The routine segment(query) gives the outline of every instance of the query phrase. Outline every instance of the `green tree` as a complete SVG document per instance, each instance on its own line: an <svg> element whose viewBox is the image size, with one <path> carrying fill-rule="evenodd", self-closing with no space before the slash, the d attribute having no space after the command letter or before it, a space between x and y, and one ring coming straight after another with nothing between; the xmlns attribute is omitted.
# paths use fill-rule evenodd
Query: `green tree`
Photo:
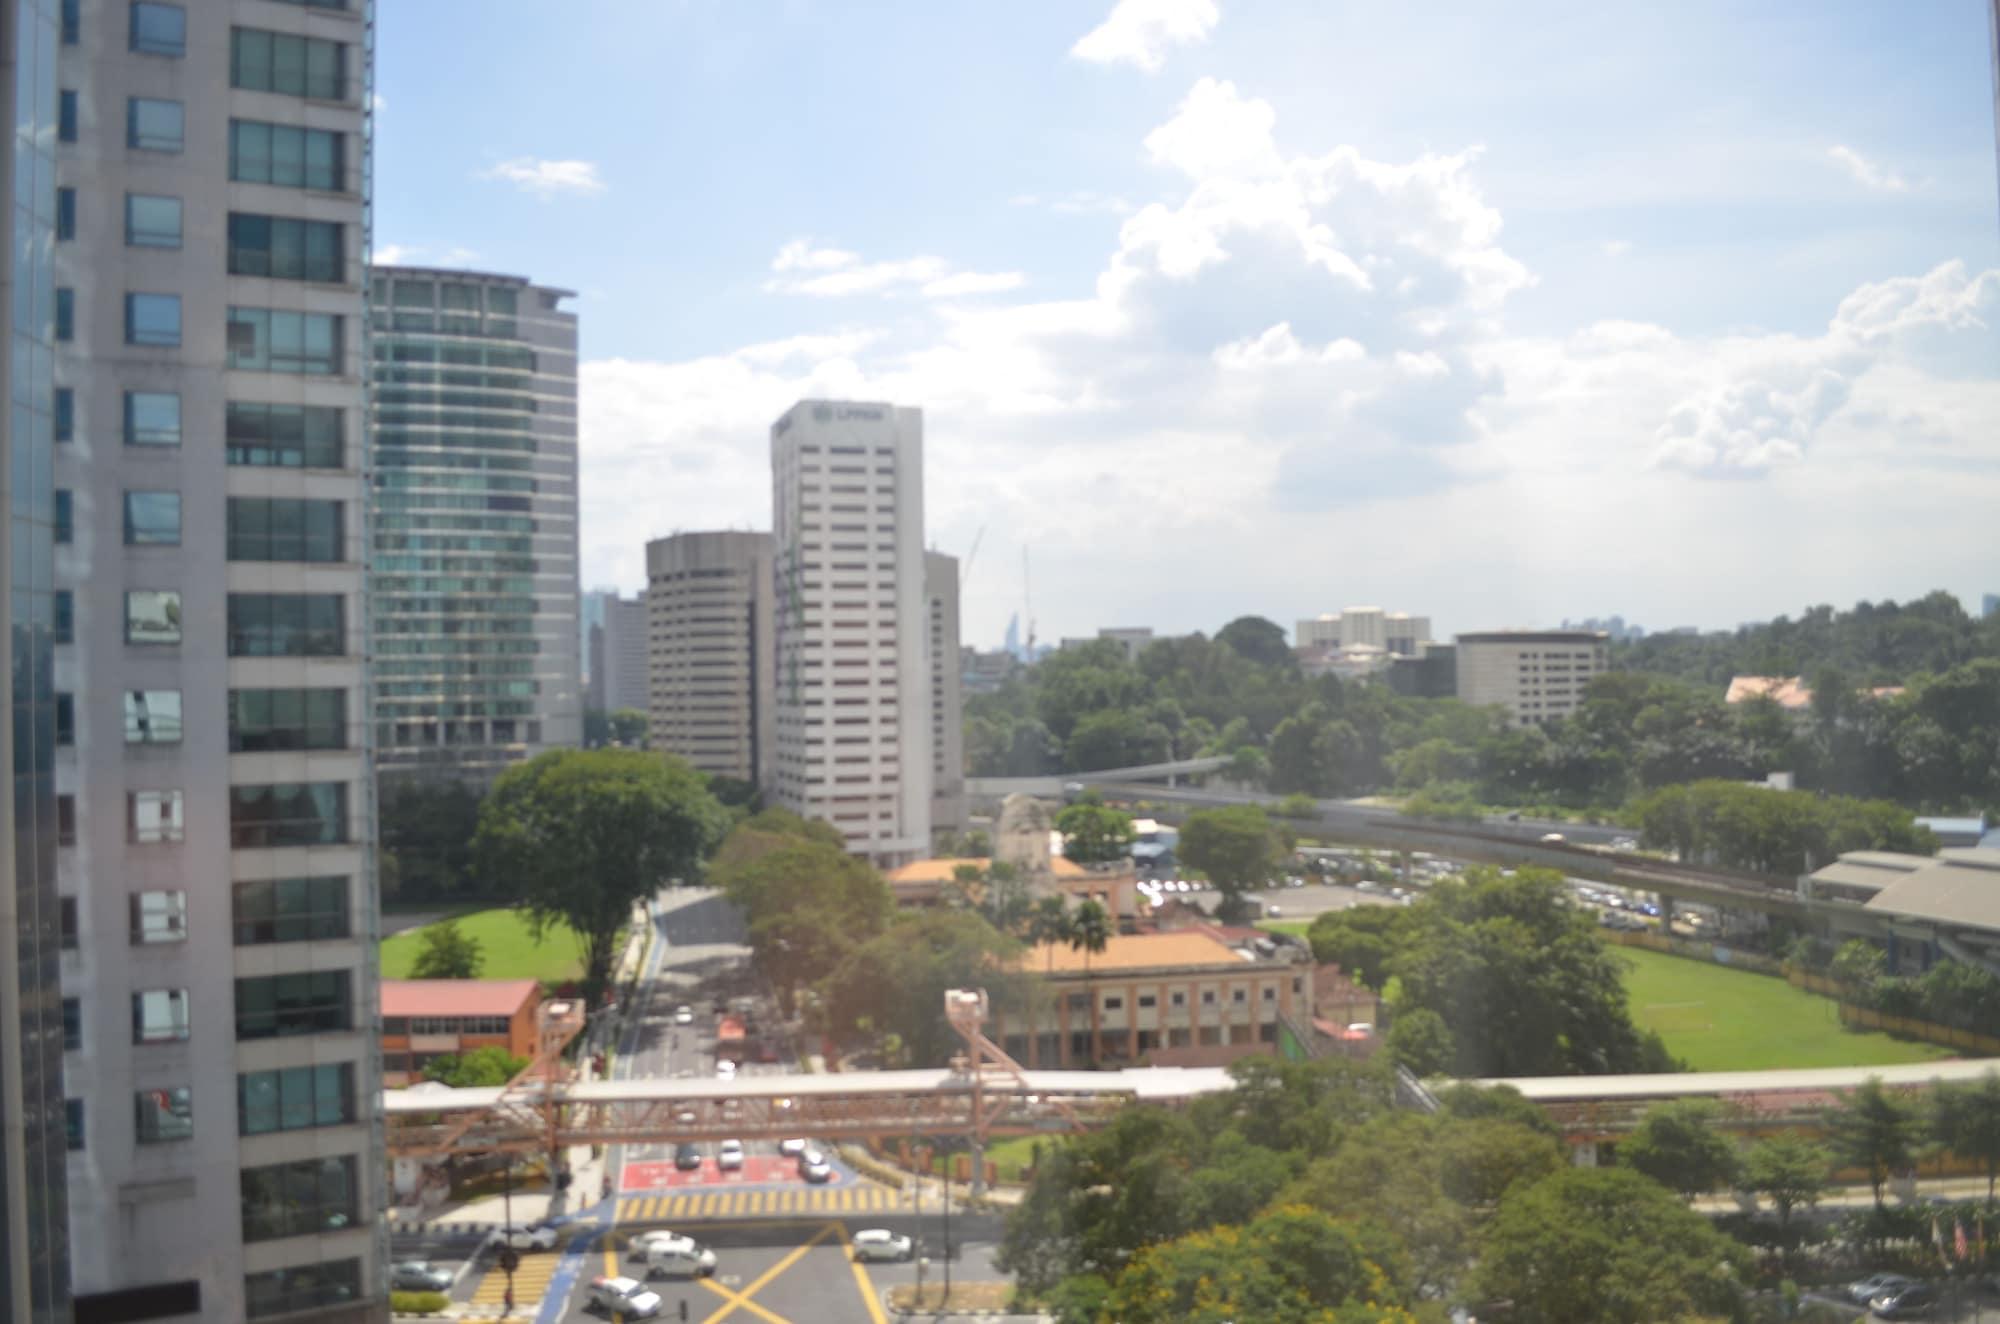
<svg viewBox="0 0 2000 1324"><path fill-rule="evenodd" d="M481 889L473 870L472 843L478 827L482 799L478 791L458 780L400 776L383 779L379 793L380 841L384 856L393 859L396 876L395 895L407 901L454 901L474 897Z"/></svg>
<svg viewBox="0 0 2000 1324"><path fill-rule="evenodd" d="M1113 929L1109 914L1098 901L1091 899L1080 904L1069 918L1067 943L1070 947L1083 953L1085 983L1088 988L1091 956L1106 951ZM1094 1066L1101 1058L1100 1000L1093 992L1089 999L1090 1011L1091 1059Z"/></svg>
<svg viewBox="0 0 2000 1324"><path fill-rule="evenodd" d="M1335 964L1350 977L1379 993L1388 979L1390 957L1404 944L1406 908L1389 906L1355 906L1345 910L1324 912L1315 918L1307 933L1316 961Z"/></svg>
<svg viewBox="0 0 2000 1324"><path fill-rule="evenodd" d="M1691 1098L1659 1102L1649 1109L1633 1133L1618 1145L1618 1161L1690 1199L1733 1181L1739 1167L1735 1146L1722 1131L1724 1108L1715 1100Z"/></svg>
<svg viewBox="0 0 2000 1324"><path fill-rule="evenodd" d="M1192 811L1182 823L1178 854L1183 864L1202 873L1223 895L1222 911L1226 917L1241 914L1243 893L1266 883L1280 870L1285 856L1285 842L1262 808L1250 804Z"/></svg>
<svg viewBox="0 0 2000 1324"><path fill-rule="evenodd" d="M1512 1302L1512 1317L1547 1324L1649 1324L1700 1317L1740 1318L1745 1305L1742 1283L1748 1254L1653 1181L1627 1168L1571 1168L1507 1192L1480 1242L1474 1285L1480 1298Z"/></svg>
<svg viewBox="0 0 2000 1324"><path fill-rule="evenodd" d="M419 933L419 949L411 967L411 979L476 979L483 965L483 955L479 941L463 931L456 919L446 919L427 926Z"/></svg>
<svg viewBox="0 0 2000 1324"><path fill-rule="evenodd" d="M1411 1285L1427 1293L1446 1291L1455 1283L1466 1261L1466 1243L1474 1223L1474 1211L1447 1191L1439 1136L1449 1124L1403 1112L1376 1118L1347 1132L1331 1155L1312 1161L1297 1180L1280 1193L1280 1202L1306 1205L1336 1217L1375 1219L1396 1236L1409 1253Z"/></svg>
<svg viewBox="0 0 2000 1324"><path fill-rule="evenodd" d="M1886 957L1880 946L1866 938L1853 938L1842 944L1835 953L1828 971L1833 978L1855 990L1864 1002L1886 971Z"/></svg>
<svg viewBox="0 0 2000 1324"><path fill-rule="evenodd" d="M1296 669L1296 661L1283 628L1268 619L1255 616L1243 616L1230 621L1217 633L1215 642L1258 666L1280 670Z"/></svg>
<svg viewBox="0 0 2000 1324"><path fill-rule="evenodd" d="M529 1059L511 1054L498 1046L485 1046L454 1055L441 1055L430 1060L424 1068L423 1077L456 1088L473 1088L505 1085L529 1066Z"/></svg>
<svg viewBox="0 0 2000 1324"><path fill-rule="evenodd" d="M617 934L629 920L635 903L672 882L694 879L703 858L722 836L728 815L706 790L700 775L676 758L633 750L556 750L503 772L482 807L474 848L483 875L526 911L538 935L557 919L577 932L583 947L586 994L594 1000L607 983Z"/></svg>
<svg viewBox="0 0 2000 1324"><path fill-rule="evenodd" d="M1064 855L1080 864L1108 863L1127 858L1134 839L1133 821L1130 815L1089 801L1079 801L1065 806L1056 816L1055 825L1064 838Z"/></svg>
<svg viewBox="0 0 2000 1324"><path fill-rule="evenodd" d="M1778 1215L1781 1230L1789 1240L1791 1216L1797 1208L1814 1206L1828 1185L1832 1159L1824 1148L1796 1136L1787 1135L1757 1140L1744 1151L1740 1181L1745 1188L1769 1199Z"/></svg>
<svg viewBox="0 0 2000 1324"><path fill-rule="evenodd" d="M1433 1092L1446 1115L1468 1120L1496 1120L1509 1122L1551 1138L1560 1133L1545 1110L1528 1099L1512 1086L1498 1085L1484 1087L1467 1082L1453 1082Z"/></svg>
<svg viewBox="0 0 2000 1324"><path fill-rule="evenodd" d="M1825 1114L1825 1120L1833 1152L1840 1165L1868 1170L1876 1208L1883 1208L1883 1186L1890 1172L1909 1166L1919 1124L1912 1110L1884 1087L1879 1077L1870 1077Z"/></svg>
<svg viewBox="0 0 2000 1324"><path fill-rule="evenodd" d="M992 1003L1017 1015L1026 1012L1029 984L1013 967L1019 945L971 911L931 910L901 914L884 932L851 949L821 986L828 1022L836 1034L854 1039L899 1035L911 1066L943 1065L961 1044L943 1014L945 992L953 988L984 987Z"/></svg>
<svg viewBox="0 0 2000 1324"><path fill-rule="evenodd" d="M1455 1049L1450 1030L1434 1011L1420 1007L1398 1018L1390 1028L1384 1042L1384 1048L1391 1060L1420 1077L1435 1077L1447 1073L1455 1059Z"/></svg>
<svg viewBox="0 0 2000 1324"><path fill-rule="evenodd" d="M1980 1162L1988 1181L1988 1204L1994 1200L1996 1176L2000 1176L2000 1072L1989 1070L1978 1081L1959 1085L1937 1083L1932 1090L1932 1134L1958 1158Z"/></svg>

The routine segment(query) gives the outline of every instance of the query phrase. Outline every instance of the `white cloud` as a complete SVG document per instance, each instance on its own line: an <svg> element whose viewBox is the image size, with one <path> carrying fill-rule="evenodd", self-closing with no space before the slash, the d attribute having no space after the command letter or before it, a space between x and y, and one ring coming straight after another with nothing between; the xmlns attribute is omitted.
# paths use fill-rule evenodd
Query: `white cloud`
<svg viewBox="0 0 2000 1324"><path fill-rule="evenodd" d="M1631 241L1619 239L1620 240L1608 240L1603 243L1602 250L1605 255L1612 258L1623 257L1632 251L1633 245Z"/></svg>
<svg viewBox="0 0 2000 1324"><path fill-rule="evenodd" d="M481 178L509 183L543 200L562 194L588 195L602 192L605 188L595 163L581 160L552 160L529 157L520 157L501 162L480 174Z"/></svg>
<svg viewBox="0 0 2000 1324"><path fill-rule="evenodd" d="M1122 197L1091 190L1078 190L1069 193L1054 195L1020 194L1009 198L1009 206L1044 209L1061 214L1079 215L1090 214L1104 214L1123 215L1133 210L1132 204Z"/></svg>
<svg viewBox="0 0 2000 1324"><path fill-rule="evenodd" d="M913 289L926 298L941 299L1003 292L1020 287L1026 281L1023 273L954 271L947 261L934 255L865 263L857 252L814 245L810 239L798 238L785 243L771 263L772 276L763 285L767 292L828 298L905 293Z"/></svg>
<svg viewBox="0 0 2000 1324"><path fill-rule="evenodd" d="M386 110L388 104L386 98L379 93L371 94L370 106L373 113L378 116Z"/></svg>
<svg viewBox="0 0 2000 1324"><path fill-rule="evenodd" d="M373 246L370 259L373 264L383 266L422 266L456 268L474 266L480 259L479 253L471 249L457 246L442 248L394 243L386 243Z"/></svg>
<svg viewBox="0 0 2000 1324"><path fill-rule="evenodd" d="M1828 150L1829 157L1846 171L1856 182L1873 191L1899 193L1909 190L1910 184L1901 174L1871 161L1847 146L1835 145Z"/></svg>
<svg viewBox="0 0 2000 1324"><path fill-rule="evenodd" d="M1072 57L1098 63L1130 63L1150 73L1161 70L1170 47L1203 43L1219 21L1220 13L1214 0L1119 0L1105 21L1078 40L1070 51Z"/></svg>

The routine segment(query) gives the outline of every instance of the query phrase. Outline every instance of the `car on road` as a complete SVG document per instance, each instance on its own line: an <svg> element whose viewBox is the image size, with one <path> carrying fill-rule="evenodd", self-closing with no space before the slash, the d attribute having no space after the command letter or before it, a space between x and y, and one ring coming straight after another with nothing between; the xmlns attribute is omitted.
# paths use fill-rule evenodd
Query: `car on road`
<svg viewBox="0 0 2000 1324"><path fill-rule="evenodd" d="M638 1280L622 1277L600 1277L593 1280L588 1291L588 1307L608 1315L616 1313L628 1319L657 1317L663 1305L661 1296Z"/></svg>
<svg viewBox="0 0 2000 1324"><path fill-rule="evenodd" d="M561 1222L554 1220L543 1220L525 1225L506 1226L495 1228L490 1238L493 1243L512 1247L517 1250L553 1250L560 1239Z"/></svg>
<svg viewBox="0 0 2000 1324"><path fill-rule="evenodd" d="M803 1138L794 1137L781 1140L779 1146L780 1154L787 1157L796 1157L802 1154L808 1147L808 1142Z"/></svg>
<svg viewBox="0 0 2000 1324"><path fill-rule="evenodd" d="M427 1261L407 1261L394 1265L391 1274L391 1289L395 1291L430 1292L447 1292L454 1283L454 1275L451 1270Z"/></svg>
<svg viewBox="0 0 2000 1324"><path fill-rule="evenodd" d="M729 1059L724 1058L716 1060L715 1069L715 1074L718 1079L733 1079L736 1073L736 1063Z"/></svg>
<svg viewBox="0 0 2000 1324"><path fill-rule="evenodd" d="M648 1277L696 1278L714 1275L717 1261L714 1251L701 1246L688 1236L656 1239L645 1253Z"/></svg>
<svg viewBox="0 0 2000 1324"><path fill-rule="evenodd" d="M1559 845L1566 844L1567 840L1565 834L1558 832L1548 832L1541 835L1539 839L1541 844Z"/></svg>
<svg viewBox="0 0 2000 1324"><path fill-rule="evenodd" d="M688 1026L694 1024L695 1016L692 1006L683 1004L676 1009L673 1015L673 1023L678 1026Z"/></svg>
<svg viewBox="0 0 2000 1324"><path fill-rule="evenodd" d="M886 1229L874 1228L856 1231L851 1238L854 1259L858 1261L906 1261L912 1258L915 1245L909 1236L896 1234Z"/></svg>
<svg viewBox="0 0 2000 1324"><path fill-rule="evenodd" d="M676 1168L681 1171L694 1171L700 1169L704 1157L700 1146L691 1142L684 1142L676 1146L674 1161Z"/></svg>
<svg viewBox="0 0 2000 1324"><path fill-rule="evenodd" d="M738 1171L744 1167L744 1147L741 1141L736 1139L727 1139L722 1142L718 1151L718 1168L723 1171Z"/></svg>
<svg viewBox="0 0 2000 1324"><path fill-rule="evenodd" d="M1929 1318L1938 1304L1940 1297L1936 1289L1928 1284L1913 1283L1878 1295L1869 1302L1871 1314L1883 1319Z"/></svg>
<svg viewBox="0 0 2000 1324"><path fill-rule="evenodd" d="M683 1234L677 1233L667 1229L654 1229L633 1235L627 1243L627 1259L633 1261L644 1261L651 1248L656 1245L671 1244L692 1240Z"/></svg>
<svg viewBox="0 0 2000 1324"><path fill-rule="evenodd" d="M1858 1304L1866 1304L1878 1296L1914 1284L1915 1280L1896 1273L1881 1272L1873 1274L1849 1284L1846 1290L1850 1300Z"/></svg>
<svg viewBox="0 0 2000 1324"><path fill-rule="evenodd" d="M805 1181L812 1184L825 1184L831 1181L833 1173L830 1165L824 1157L815 1151L808 1151L800 1158L800 1172Z"/></svg>

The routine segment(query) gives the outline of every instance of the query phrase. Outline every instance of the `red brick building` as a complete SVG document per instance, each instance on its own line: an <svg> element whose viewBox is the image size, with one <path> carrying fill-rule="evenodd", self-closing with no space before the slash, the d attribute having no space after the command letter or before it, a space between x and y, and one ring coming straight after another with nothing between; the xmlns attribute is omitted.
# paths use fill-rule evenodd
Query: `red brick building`
<svg viewBox="0 0 2000 1324"><path fill-rule="evenodd" d="M536 1048L536 1012L541 1000L541 986L537 980L385 980L381 982L383 1084L393 1089L417 1081L431 1059L493 1045L520 1057L532 1058Z"/></svg>

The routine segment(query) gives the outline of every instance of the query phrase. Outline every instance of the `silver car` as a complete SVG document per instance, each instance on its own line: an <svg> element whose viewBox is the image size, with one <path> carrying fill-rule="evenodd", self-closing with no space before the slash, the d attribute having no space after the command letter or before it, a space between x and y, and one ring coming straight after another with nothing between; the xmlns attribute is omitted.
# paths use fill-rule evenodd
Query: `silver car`
<svg viewBox="0 0 2000 1324"><path fill-rule="evenodd" d="M391 1274L391 1289L397 1291L428 1292L447 1292L453 1286L454 1276L453 1271L426 1261L407 1261L394 1265Z"/></svg>
<svg viewBox="0 0 2000 1324"><path fill-rule="evenodd" d="M854 1259L858 1261L904 1261L913 1257L914 1245L910 1236L896 1234L886 1229L876 1228L856 1231L851 1238Z"/></svg>

